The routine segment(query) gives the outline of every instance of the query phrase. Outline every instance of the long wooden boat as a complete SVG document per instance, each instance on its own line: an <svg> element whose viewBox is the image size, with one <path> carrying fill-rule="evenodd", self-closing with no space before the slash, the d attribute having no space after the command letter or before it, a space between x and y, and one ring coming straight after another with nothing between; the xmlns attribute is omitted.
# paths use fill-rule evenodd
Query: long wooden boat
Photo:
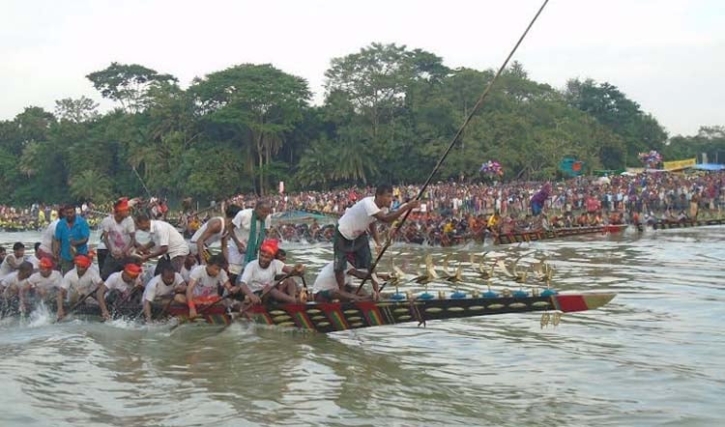
<svg viewBox="0 0 725 427"><path fill-rule="evenodd" d="M615 298L615 293L557 294L548 290L536 295L522 291L506 292L506 296L490 293L480 294L476 292L469 294L457 292L447 295L441 292L437 296L426 292L417 296L401 294L395 294L380 302L369 301L350 303L319 303L266 305L252 306L240 313L231 313L222 304L196 307L201 319L208 324L227 325L234 321L251 321L257 324L296 328L324 333L376 326L413 322L423 324L427 321L517 313L556 311L567 313L597 309ZM189 321L187 305L169 305L155 304L152 311L154 318L177 317L180 323ZM139 305L130 305L125 307L117 307L113 312L114 317L139 318L141 314ZM100 318L100 311L97 305L88 304L80 307L72 315ZM18 315L9 311L7 315Z"/></svg>
<svg viewBox="0 0 725 427"><path fill-rule="evenodd" d="M608 225L562 228L554 228L547 230L544 229L507 234L500 234L494 238L494 244L498 245L516 243L553 239L590 234L596 234L619 233L628 227L627 223L619 225Z"/></svg>
<svg viewBox="0 0 725 427"><path fill-rule="evenodd" d="M725 219L711 219L709 220L699 220L693 221L689 220L683 221L661 221L653 223L652 226L653 230L665 229L686 228L708 226L722 225L725 224Z"/></svg>

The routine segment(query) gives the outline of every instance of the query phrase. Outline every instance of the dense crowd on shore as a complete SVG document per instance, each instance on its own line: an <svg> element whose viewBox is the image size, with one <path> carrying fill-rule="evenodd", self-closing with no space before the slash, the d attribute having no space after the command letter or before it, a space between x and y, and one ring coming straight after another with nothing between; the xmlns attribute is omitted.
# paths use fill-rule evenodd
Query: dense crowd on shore
<svg viewBox="0 0 725 427"><path fill-rule="evenodd" d="M629 176L614 176L599 178L576 178L554 183L544 208L548 224L554 226L591 225L609 223L644 223L659 220L679 220L696 216L711 217L718 215L725 199L723 183L725 176L724 172L690 175L655 172ZM530 227L530 199L542 186L541 182L451 182L431 184L423 195L421 206L412 213L399 235L401 240L417 243L447 244L450 239L473 238L490 224L491 216L496 212L504 221L515 221L514 226L520 228ZM373 187L355 187L334 191L308 191L286 194L277 194L266 197L275 213L303 210L329 216L329 224L359 199L375 192ZM40 229L57 216L57 208L49 205L36 204L25 208L0 206L0 227L6 231ZM294 218L279 224L278 232L286 239L325 239L331 237L331 230L325 227L325 221L314 220L303 224L294 224ZM190 233L194 231L217 210L212 208L193 213L190 203L185 203L179 212L169 212L169 220ZM89 202L76 207L77 214L86 217L92 227L110 210L102 206L98 207ZM417 196L421 187L417 185L395 186L392 209ZM230 204L251 208L259 198L255 195L237 195L216 205L221 211ZM166 215L166 209L159 209L159 215Z"/></svg>

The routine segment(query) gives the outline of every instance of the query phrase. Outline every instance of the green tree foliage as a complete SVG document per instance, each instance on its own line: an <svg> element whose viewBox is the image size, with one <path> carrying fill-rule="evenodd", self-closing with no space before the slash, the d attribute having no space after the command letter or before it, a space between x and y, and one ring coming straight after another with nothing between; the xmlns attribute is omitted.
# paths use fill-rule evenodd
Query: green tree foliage
<svg viewBox="0 0 725 427"><path fill-rule="evenodd" d="M604 167L614 169L619 168L623 164L631 166L639 165L637 157L638 153L653 150L661 151L667 141L668 135L652 115L643 112L637 103L629 99L614 86L606 82L598 84L590 79L583 81L575 79L567 82L567 86L565 94L568 101L571 105L589 114L621 138L623 145L618 146L601 153Z"/></svg>
<svg viewBox="0 0 725 427"><path fill-rule="evenodd" d="M284 180L288 190L318 189L386 181L398 184L424 181L494 75L494 70L449 69L436 54L399 45L372 44L354 53L333 59L326 73L324 103L310 107L311 94L306 81L267 64L241 64L195 79L187 90L179 86L175 77L135 64L115 64L87 76L102 97L118 102L119 108L99 115L96 103L88 98L58 100L53 114L37 107L28 107L12 120L0 121L0 183L6 191L0 194L0 203L56 202L89 200L100 202L124 195L146 195L144 185L155 195L177 200L188 195L204 201L217 200L239 192L271 193ZM477 179L480 164L495 159L504 166L505 178L552 179L559 176L558 165L564 156L574 157L593 169L638 165L637 152L659 149L667 159L685 158L707 152L711 160L725 157L725 127L703 127L696 136L678 136L670 140L658 122L612 84L572 79L562 91L532 80L520 63L514 62L500 77L483 107L474 115L434 180L464 177Z"/></svg>

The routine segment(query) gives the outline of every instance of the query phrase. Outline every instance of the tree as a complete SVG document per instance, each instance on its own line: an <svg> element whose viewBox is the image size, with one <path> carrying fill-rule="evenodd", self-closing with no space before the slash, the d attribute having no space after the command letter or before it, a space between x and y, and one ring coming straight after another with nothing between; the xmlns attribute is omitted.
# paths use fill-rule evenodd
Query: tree
<svg viewBox="0 0 725 427"><path fill-rule="evenodd" d="M106 201L111 198L111 190L112 186L110 180L104 175L92 169L84 171L70 179L69 185L71 194L78 200L90 200L97 203Z"/></svg>
<svg viewBox="0 0 725 427"><path fill-rule="evenodd" d="M59 121L69 121L73 123L79 123L94 119L99 116L97 109L99 105L94 101L83 96L78 99L67 98L55 101L55 115Z"/></svg>
<svg viewBox="0 0 725 427"><path fill-rule="evenodd" d="M258 65L250 64L242 64L208 75L203 79L197 79L191 89L202 113L212 122L227 129L237 142L241 152L252 153L257 157L256 170L260 192L264 195L269 185L265 171L269 170L274 157L284 143L286 135L292 132L296 123L300 121L311 96L307 83L304 79L285 73L269 64Z"/></svg>
<svg viewBox="0 0 725 427"><path fill-rule="evenodd" d="M611 157L620 157L623 162L618 165L608 165L613 168L619 168L626 164L631 165L638 164L637 153L653 150L661 151L668 137L666 131L662 128L654 117L641 111L639 104L629 99L614 86L609 83L598 84L590 79L583 81L575 79L567 82L564 94L571 105L589 114L595 118L602 124L610 129L621 138L624 144L624 153L620 156L611 153Z"/></svg>
<svg viewBox="0 0 725 427"><path fill-rule="evenodd" d="M120 103L123 109L133 113L143 110L146 105L148 90L156 83L178 83L178 78L168 74L161 74L152 69L136 64L121 64L113 62L106 69L94 72L86 76L93 84L94 88L98 90L103 97Z"/></svg>

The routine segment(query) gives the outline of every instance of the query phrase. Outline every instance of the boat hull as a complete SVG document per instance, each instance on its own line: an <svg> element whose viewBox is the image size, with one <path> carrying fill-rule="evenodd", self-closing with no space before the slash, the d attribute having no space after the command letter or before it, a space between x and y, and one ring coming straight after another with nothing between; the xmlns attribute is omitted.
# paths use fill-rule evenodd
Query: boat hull
<svg viewBox="0 0 725 427"><path fill-rule="evenodd" d="M593 234L619 233L628 227L625 223L621 225L608 225L584 227L580 227L562 228L547 230L529 231L525 232L499 235L494 238L494 244L498 245L527 242L552 239L564 238L574 236Z"/></svg>
<svg viewBox="0 0 725 427"><path fill-rule="evenodd" d="M247 307L240 313L229 313L223 304L197 307L200 318L207 323L217 325L227 325L236 320L249 321L259 324L295 328L324 333L369 327L413 322L424 323L428 321L518 313L549 311L576 312L596 309L608 303L615 297L615 293L590 293L586 294L559 294L546 296L506 297L496 297L436 298L427 299L417 298L400 301L389 300L378 302L369 301L350 303L321 303L262 305ZM176 316L180 322L189 322L187 305L174 304L167 306L163 304L153 304L152 316L158 320ZM132 319L143 317L137 304L115 308L112 316ZM72 315L96 319L101 318L99 306L90 304L79 306ZM5 315L18 315L17 309L5 311Z"/></svg>
<svg viewBox="0 0 725 427"><path fill-rule="evenodd" d="M712 219L710 220L688 221L680 221L674 222L664 221L651 224L654 230L666 229L687 228L710 226L721 225L725 224L725 219Z"/></svg>

